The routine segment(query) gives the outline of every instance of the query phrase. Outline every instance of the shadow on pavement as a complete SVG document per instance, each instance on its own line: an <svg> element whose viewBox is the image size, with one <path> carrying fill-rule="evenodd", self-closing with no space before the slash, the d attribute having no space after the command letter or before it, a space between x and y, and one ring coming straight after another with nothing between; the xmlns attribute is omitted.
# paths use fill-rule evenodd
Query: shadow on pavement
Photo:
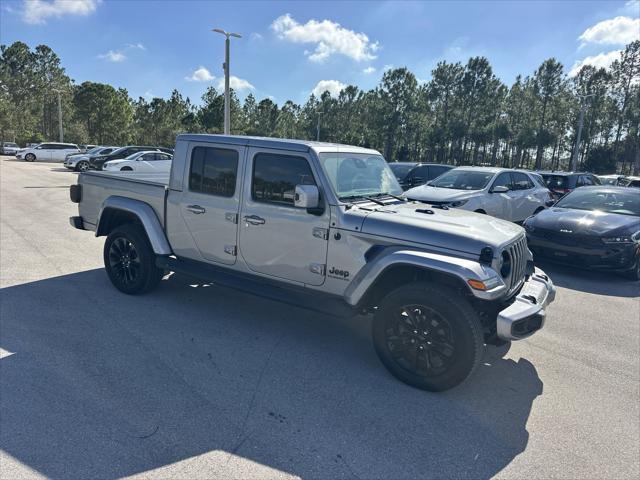
<svg viewBox="0 0 640 480"><path fill-rule="evenodd" d="M477 375L457 389L437 395L410 388L391 377L377 359L370 344L368 317L345 320L312 313L211 285L194 283L185 277L171 276L154 293L134 298L119 293L108 283L104 270L98 269L1 289L2 310L0 346L10 354L0 360L1 449L23 463L51 478L113 478L144 472L216 450L227 462L242 457L284 472L304 477L416 478L421 477L488 478L498 473L526 448L529 436L525 426L535 399L544 387L532 363L501 358L505 352L490 348ZM228 464L210 461L200 476L229 476Z"/></svg>
<svg viewBox="0 0 640 480"><path fill-rule="evenodd" d="M536 261L536 265L543 269L550 277L556 286L592 294L631 298L640 297L640 282L634 281L620 274L587 270L545 261Z"/></svg>

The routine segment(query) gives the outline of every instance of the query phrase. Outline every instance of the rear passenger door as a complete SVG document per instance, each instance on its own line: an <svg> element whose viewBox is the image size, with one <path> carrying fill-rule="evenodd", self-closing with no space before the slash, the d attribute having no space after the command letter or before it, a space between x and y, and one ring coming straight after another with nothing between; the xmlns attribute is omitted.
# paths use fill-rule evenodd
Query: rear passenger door
<svg viewBox="0 0 640 480"><path fill-rule="evenodd" d="M237 234L240 192L240 178L239 169L245 154L245 147L232 145L216 146L209 144L191 143L187 155L187 177L179 206L181 214L201 256L205 261L230 265L236 263L237 253Z"/></svg>

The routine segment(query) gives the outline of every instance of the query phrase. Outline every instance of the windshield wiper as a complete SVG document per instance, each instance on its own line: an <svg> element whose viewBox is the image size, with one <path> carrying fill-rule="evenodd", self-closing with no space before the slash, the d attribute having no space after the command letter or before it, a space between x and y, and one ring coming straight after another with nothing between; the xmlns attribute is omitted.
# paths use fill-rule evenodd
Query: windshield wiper
<svg viewBox="0 0 640 480"><path fill-rule="evenodd" d="M377 204L383 206L385 205L385 203L369 196L361 195L353 195L349 196L339 197L340 201L345 201L361 199L367 200L369 201Z"/></svg>
<svg viewBox="0 0 640 480"><path fill-rule="evenodd" d="M378 194L377 193L376 197L385 196L389 196L395 199L402 201L407 201L409 200L405 197L396 196L396 195L386 192Z"/></svg>

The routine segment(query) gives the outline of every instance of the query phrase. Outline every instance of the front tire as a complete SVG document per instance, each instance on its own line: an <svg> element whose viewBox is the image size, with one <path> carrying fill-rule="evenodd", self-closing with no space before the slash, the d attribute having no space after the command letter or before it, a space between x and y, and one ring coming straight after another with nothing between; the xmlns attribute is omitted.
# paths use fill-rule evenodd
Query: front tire
<svg viewBox="0 0 640 480"><path fill-rule="evenodd" d="M25 155L25 160L29 162L34 162L36 160L36 156L32 153L27 153L29 154Z"/></svg>
<svg viewBox="0 0 640 480"><path fill-rule="evenodd" d="M449 288L423 283L400 286L384 298L375 313L373 323L373 340L375 349L382 363L396 378L414 387L435 392L450 389L461 383L471 375L480 363L484 348L482 328L477 314L460 294Z"/></svg>
<svg viewBox="0 0 640 480"><path fill-rule="evenodd" d="M134 170L130 167L123 167L119 170L122 171L132 171Z"/></svg>
<svg viewBox="0 0 640 480"><path fill-rule="evenodd" d="M89 162L85 160L78 162L75 168L75 170L80 172L84 172L89 170Z"/></svg>
<svg viewBox="0 0 640 480"><path fill-rule="evenodd" d="M106 271L113 285L122 292L128 294L138 294L147 292L156 287L162 278L164 271L155 265L155 254L142 227L135 224L126 224L118 227L111 232L107 238L104 247L103 257Z"/></svg>

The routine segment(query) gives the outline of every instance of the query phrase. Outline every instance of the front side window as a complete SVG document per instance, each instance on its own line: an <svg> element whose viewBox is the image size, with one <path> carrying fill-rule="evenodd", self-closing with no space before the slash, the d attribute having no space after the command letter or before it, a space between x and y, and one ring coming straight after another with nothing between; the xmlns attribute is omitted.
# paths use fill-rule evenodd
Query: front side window
<svg viewBox="0 0 640 480"><path fill-rule="evenodd" d="M494 182L492 186L492 189L503 186L508 188L509 190L513 190L512 178L510 173L508 172L504 172L500 174L499 174Z"/></svg>
<svg viewBox="0 0 640 480"><path fill-rule="evenodd" d="M534 186L532 182L526 174L519 172L512 172L513 180L514 190L527 190L533 188Z"/></svg>
<svg viewBox="0 0 640 480"><path fill-rule="evenodd" d="M295 185L316 185L311 169L306 159L302 157L286 155L261 153L256 155L253 162L252 197L254 201L261 202L275 203L290 206L294 206Z"/></svg>
<svg viewBox="0 0 640 480"><path fill-rule="evenodd" d="M192 151L189 178L189 189L194 192L225 197L232 197L235 192L238 162L239 155L237 151L225 149L197 146Z"/></svg>

